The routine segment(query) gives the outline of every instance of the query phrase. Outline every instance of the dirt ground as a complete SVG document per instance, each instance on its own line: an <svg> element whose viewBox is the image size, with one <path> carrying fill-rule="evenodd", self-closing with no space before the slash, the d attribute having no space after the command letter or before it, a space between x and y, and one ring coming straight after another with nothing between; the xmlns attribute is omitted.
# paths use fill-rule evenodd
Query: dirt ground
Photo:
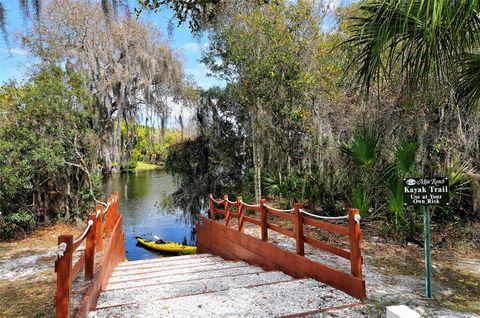
<svg viewBox="0 0 480 318"><path fill-rule="evenodd" d="M0 317L54 317L54 307L53 303L55 290L56 278L54 271L54 263L56 259L57 239L60 234L71 234L78 237L82 230L72 225L58 224L29 233L28 237L0 243Z"/></svg>
<svg viewBox="0 0 480 318"><path fill-rule="evenodd" d="M423 247L416 244L399 244L393 240L378 236L375 224L362 224L363 234L364 278L366 282L368 298L367 304L363 306L322 315L321 317L385 317L385 307L389 305L404 304L418 311L424 317L480 317L480 224L471 224L466 227L432 228L433 289L434 299L429 301L424 298L424 272ZM54 317L53 299L55 290L55 275L53 267L56 256L57 237L61 234L72 234L77 237L82 230L72 225L58 224L29 234L26 238L0 243L0 317ZM347 271L350 265L338 257L323 253L306 245L306 256ZM292 239L270 232L270 240L288 249L294 249L295 244ZM338 237L325 235L325 232L307 231L308 235L342 245ZM250 227L248 231L257 236L258 228Z"/></svg>
<svg viewBox="0 0 480 318"><path fill-rule="evenodd" d="M363 269L364 279L366 283L368 299L366 305L321 315L318 317L385 317L386 307L393 305L406 305L420 313L422 317L449 318L453 317L472 318L480 318L480 223L474 223L462 226L442 226L432 225L432 261L433 299L429 300L425 299L424 251L420 236L416 243L398 243L395 239L379 236L379 225L362 222L362 253L364 261ZM349 272L349 262L343 259L321 251L306 244L306 256L336 268ZM336 235L329 235L317 229L308 229L305 234L342 247L347 247L346 240ZM295 250L295 240L269 232L270 240L288 249ZM260 236L256 227L251 229L253 235ZM288 221L281 224L286 227L294 228Z"/></svg>

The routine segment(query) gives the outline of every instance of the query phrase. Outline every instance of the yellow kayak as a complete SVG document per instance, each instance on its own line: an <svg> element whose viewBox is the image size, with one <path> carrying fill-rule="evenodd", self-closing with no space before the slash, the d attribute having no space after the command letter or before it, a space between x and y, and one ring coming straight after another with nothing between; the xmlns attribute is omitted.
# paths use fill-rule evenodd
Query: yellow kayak
<svg viewBox="0 0 480 318"><path fill-rule="evenodd" d="M141 245L152 249L165 252L169 252L187 254L192 254L197 252L197 246L189 246L174 242L164 242L160 240L158 241L147 241L140 237L136 237L137 242Z"/></svg>

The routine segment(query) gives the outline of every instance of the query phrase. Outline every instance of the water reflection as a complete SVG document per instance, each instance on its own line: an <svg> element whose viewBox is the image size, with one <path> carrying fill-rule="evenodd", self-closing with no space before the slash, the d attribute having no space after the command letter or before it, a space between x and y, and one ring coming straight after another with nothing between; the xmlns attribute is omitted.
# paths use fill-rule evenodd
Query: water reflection
<svg viewBox="0 0 480 318"><path fill-rule="evenodd" d="M154 234L166 241L186 242L190 245L195 245L195 240L192 222L184 217L183 212L178 209L171 211L164 209L158 204L164 196L172 194L176 189L172 176L162 171L147 171L138 173L128 173L113 175L106 180L105 187L106 194L115 191L119 191L120 202L119 211L124 215L123 224L125 232L126 248L126 257L130 260L135 260L153 258L164 255L151 251L145 249L136 245L135 237L140 236L146 239L153 239Z"/></svg>

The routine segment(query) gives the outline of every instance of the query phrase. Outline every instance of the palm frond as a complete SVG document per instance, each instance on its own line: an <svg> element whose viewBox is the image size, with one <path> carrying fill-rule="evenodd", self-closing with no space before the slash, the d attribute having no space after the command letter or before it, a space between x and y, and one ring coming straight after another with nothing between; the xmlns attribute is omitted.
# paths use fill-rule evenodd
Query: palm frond
<svg viewBox="0 0 480 318"><path fill-rule="evenodd" d="M468 166L468 164L460 164L456 163L449 167L447 171L448 178L449 182L450 192L451 199L455 200L463 196L468 195L470 187L475 183L478 183L478 175L474 169Z"/></svg>
<svg viewBox="0 0 480 318"><path fill-rule="evenodd" d="M395 150L395 161L397 170L402 177L409 174L413 174L415 170L415 160L416 152L418 148L419 144L416 140L411 140L406 137L402 137L399 144Z"/></svg>
<svg viewBox="0 0 480 318"><path fill-rule="evenodd" d="M480 26L480 20L478 14L479 0L464 0L460 1L450 0L379 0L375 1L364 1L361 5L355 16L351 18L352 24L350 38L344 43L351 47L358 48L359 52L353 61L360 64L357 74L360 81L368 91L372 82L379 79L380 72L392 70L394 66L400 65L402 71L410 84L429 79L434 74L439 80L445 77L445 71L465 51L475 46L478 42Z"/></svg>
<svg viewBox="0 0 480 318"><path fill-rule="evenodd" d="M359 210L361 216L364 217L368 211L372 204L372 194L370 190L364 187L358 187L354 189L353 194L353 198L351 203L352 207L353 207Z"/></svg>
<svg viewBox="0 0 480 318"><path fill-rule="evenodd" d="M364 128L354 133L352 142L349 144L344 144L340 146L340 151L345 154L356 164L360 167L368 169L372 169L375 165L379 158L380 153L381 149L381 142L380 135L374 127L364 127Z"/></svg>
<svg viewBox="0 0 480 318"><path fill-rule="evenodd" d="M457 99L462 102L470 108L474 108L476 104L480 97L480 51L474 51L476 52L465 53L462 57L459 64L460 70L459 83L457 91Z"/></svg>

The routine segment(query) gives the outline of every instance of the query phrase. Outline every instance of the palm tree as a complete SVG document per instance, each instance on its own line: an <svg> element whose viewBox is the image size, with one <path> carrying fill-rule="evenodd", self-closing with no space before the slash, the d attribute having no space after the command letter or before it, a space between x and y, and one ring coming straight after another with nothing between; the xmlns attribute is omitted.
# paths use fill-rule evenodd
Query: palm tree
<svg viewBox="0 0 480 318"><path fill-rule="evenodd" d="M457 98L470 105L480 98L480 19L479 15L480 1L476 0L367 0L360 3L359 8L351 19L350 36L347 43L359 51L354 58L355 63L360 63L357 73L360 81L368 92L372 83L380 78L383 72L387 72L399 66L408 84L414 87L416 83L427 83L433 80L444 81L451 78L456 88Z"/></svg>

